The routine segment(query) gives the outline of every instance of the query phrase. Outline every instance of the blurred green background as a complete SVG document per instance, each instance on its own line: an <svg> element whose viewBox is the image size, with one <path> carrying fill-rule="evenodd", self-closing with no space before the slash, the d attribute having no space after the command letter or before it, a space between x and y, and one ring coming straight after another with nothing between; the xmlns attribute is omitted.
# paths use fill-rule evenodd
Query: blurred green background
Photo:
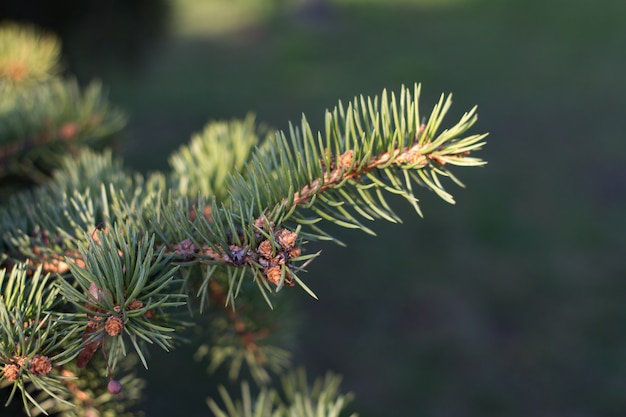
<svg viewBox="0 0 626 417"><path fill-rule="evenodd" d="M308 249L324 251L306 276L321 300L311 300L299 290L292 291L301 320L294 362L306 364L311 374L331 369L344 375L344 388L355 393L354 409L364 416L626 416L626 216L626 49L626 2L571 0L226 0L38 2L31 0L0 6L1 17L36 21L63 36L66 68L85 82L97 77L109 88L112 101L127 111L131 122L118 148L130 167L143 171L167 168L167 156L211 119L243 117L249 110L274 127L285 128L304 112L315 127L321 127L324 109L358 94L378 94L384 87L395 91L403 84L423 83L422 108L429 110L442 92L453 92L455 100L449 123L477 103L480 118L472 133L491 132L482 156L490 162L485 168L454 171L468 186L466 190L449 185L458 202L451 207L424 189L422 200L425 219L418 218L404 202L394 204L405 221L402 225L374 224L378 239L356 231L331 230L349 245L311 244ZM149 416L209 416L204 399L213 383L193 360L155 352L144 408Z"/></svg>

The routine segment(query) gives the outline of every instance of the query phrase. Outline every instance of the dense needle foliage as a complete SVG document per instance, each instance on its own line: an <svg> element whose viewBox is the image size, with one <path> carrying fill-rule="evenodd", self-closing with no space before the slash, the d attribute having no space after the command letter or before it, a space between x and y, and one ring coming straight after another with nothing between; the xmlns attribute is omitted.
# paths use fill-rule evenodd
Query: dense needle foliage
<svg viewBox="0 0 626 417"><path fill-rule="evenodd" d="M0 50L34 50L38 53L5 53L0 62L0 175L7 190L17 177L39 184L34 189L12 193L0 208L0 325L3 329L0 345L1 387L8 392L9 403L18 395L27 414L54 413L61 415L129 415L144 383L131 373L138 362L149 368L148 346L154 345L170 352L181 340L181 331L197 323L207 328L207 341L198 349L198 356L208 356L211 370L226 365L232 380L241 377L244 367L260 388L253 396L248 383L243 381L241 402L233 401L225 389L220 390L223 408L212 398L207 404L216 416L338 416L350 398L338 392L339 378L331 375L310 388L303 371L289 373L289 355L280 342L281 329L277 325L284 310L277 292L296 285L316 298L314 289L305 282L306 267L319 253L307 253L307 243L314 240L336 240L323 229L326 222L373 233L364 222L377 219L400 222L385 198L391 194L402 196L421 215L417 193L428 189L450 204L455 200L444 187L447 180L462 186L450 167L482 166L485 162L472 155L483 147L485 134L466 134L477 119L475 107L463 115L457 123L443 129L444 118L451 105L451 97L443 96L431 111L424 115L419 107L420 85L371 97L360 96L325 113L324 130L315 133L305 118L285 132L259 129L254 118L212 123L170 157L171 171L144 176L129 171L109 152L86 148L101 143L124 125L122 116L110 107L98 86L80 90L76 83L61 78L55 73L58 46L52 38L32 30L7 25ZM276 374L284 374L282 391L269 387Z"/></svg>

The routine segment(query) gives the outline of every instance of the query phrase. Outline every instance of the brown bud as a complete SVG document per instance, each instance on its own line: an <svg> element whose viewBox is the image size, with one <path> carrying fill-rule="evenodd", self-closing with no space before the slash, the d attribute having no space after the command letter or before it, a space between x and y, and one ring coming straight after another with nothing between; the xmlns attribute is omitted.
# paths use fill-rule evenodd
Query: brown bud
<svg viewBox="0 0 626 417"><path fill-rule="evenodd" d="M174 245L175 251L184 259L191 259L194 255L197 249L193 242L189 239L186 239Z"/></svg>
<svg viewBox="0 0 626 417"><path fill-rule="evenodd" d="M268 225L271 230L274 226L274 222L269 221L264 217L257 217L254 222L254 226L260 229L264 230L268 230Z"/></svg>
<svg viewBox="0 0 626 417"><path fill-rule="evenodd" d="M278 285L280 281L281 275L281 268L277 266L273 266L275 267L271 267L266 270L266 277L268 281L276 285Z"/></svg>
<svg viewBox="0 0 626 417"><path fill-rule="evenodd" d="M87 328L88 328L93 330L98 328L101 324L101 322L97 319L94 317L90 317L87 323Z"/></svg>
<svg viewBox="0 0 626 417"><path fill-rule="evenodd" d="M103 291L93 282L91 282L89 288L89 292L93 299L92 301L95 303L103 297Z"/></svg>
<svg viewBox="0 0 626 417"><path fill-rule="evenodd" d="M352 165L354 152L353 150L349 150L339 156L338 160L338 164L340 168L348 169Z"/></svg>
<svg viewBox="0 0 626 417"><path fill-rule="evenodd" d="M227 255L223 253L219 252L218 252L207 246L205 247L204 248L204 255L213 259L214 260L228 261L229 259Z"/></svg>
<svg viewBox="0 0 626 417"><path fill-rule="evenodd" d="M295 258L301 255L301 249L298 247L293 247L295 248L291 249L288 253L289 258Z"/></svg>
<svg viewBox="0 0 626 417"><path fill-rule="evenodd" d="M264 241L260 243L257 249L257 252L263 257L269 259L272 257L272 246L270 241L268 240L264 240Z"/></svg>
<svg viewBox="0 0 626 417"><path fill-rule="evenodd" d="M416 149L410 149L397 157L396 162L402 164L408 164L412 165L419 164L425 164L427 161L426 157L423 155Z"/></svg>
<svg viewBox="0 0 626 417"><path fill-rule="evenodd" d="M140 300L134 299L133 299L126 308L126 310L130 311L139 309L143 307L144 305Z"/></svg>
<svg viewBox="0 0 626 417"><path fill-rule="evenodd" d="M242 265L247 262L248 257L249 253L246 247L241 247L237 245L229 245L230 253L228 257L229 261L235 265Z"/></svg>
<svg viewBox="0 0 626 417"><path fill-rule="evenodd" d="M19 366L15 364L6 364L3 369L3 373L5 378L10 381L14 381L18 378L19 374Z"/></svg>
<svg viewBox="0 0 626 417"><path fill-rule="evenodd" d="M52 365L50 360L47 356L41 355L35 355L30 362L30 372L37 375L47 375L52 369Z"/></svg>
<svg viewBox="0 0 626 417"><path fill-rule="evenodd" d="M117 336L121 333L124 326L123 322L119 317L115 316L111 316L107 318L105 325L105 331L111 336Z"/></svg>
<svg viewBox="0 0 626 417"><path fill-rule="evenodd" d="M273 266L277 266L284 265L286 260L284 253L279 253L279 254L270 260L270 265Z"/></svg>
<svg viewBox="0 0 626 417"><path fill-rule="evenodd" d="M275 238L282 248L287 251L291 250L295 245L297 237L297 233L284 229L279 229L275 234Z"/></svg>

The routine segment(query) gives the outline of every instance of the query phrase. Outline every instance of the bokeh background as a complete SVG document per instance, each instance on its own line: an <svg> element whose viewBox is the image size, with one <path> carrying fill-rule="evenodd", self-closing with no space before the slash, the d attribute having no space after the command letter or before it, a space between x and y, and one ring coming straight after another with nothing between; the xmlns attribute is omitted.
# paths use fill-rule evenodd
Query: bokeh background
<svg viewBox="0 0 626 417"><path fill-rule="evenodd" d="M324 109L358 94L372 94L421 81L423 110L430 108L442 92L453 92L455 101L448 123L477 103L480 118L473 132L491 132L482 156L490 162L485 168L455 171L468 188L450 187L458 202L451 207L426 190L422 193L424 219L419 219L405 203L395 200L394 208L405 220L402 225L374 224L377 239L353 230L332 230L348 247L323 244L308 245L324 253L311 267L307 280L321 298L316 302L293 290L302 326L298 329L295 362L305 364L312 375L331 369L344 375L344 388L357 396L352 406L363 416L521 416L626 416L626 116L626 3L622 0L216 0L2 1L0 20L33 21L58 33L64 41L64 67L83 82L98 78L109 88L111 101L126 110L131 122L117 148L130 167L143 171L167 168L167 156L211 119L242 117L252 110L259 120L282 129L305 113L313 125L321 128ZM209 416L204 400L214 382L183 348L183 356L155 353L143 407L149 416Z"/></svg>

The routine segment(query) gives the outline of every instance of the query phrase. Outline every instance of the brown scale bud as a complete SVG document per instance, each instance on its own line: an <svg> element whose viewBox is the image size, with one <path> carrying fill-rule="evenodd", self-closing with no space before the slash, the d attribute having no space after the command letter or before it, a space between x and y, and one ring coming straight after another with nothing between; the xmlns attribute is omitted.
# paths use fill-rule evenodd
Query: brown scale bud
<svg viewBox="0 0 626 417"><path fill-rule="evenodd" d="M50 360L47 356L41 355L35 355L30 362L30 372L37 375L47 375L52 369L52 365Z"/></svg>
<svg viewBox="0 0 626 417"><path fill-rule="evenodd" d="M90 329L96 329L100 326L101 322L96 319L97 318L91 317L90 317L87 323L87 328Z"/></svg>
<svg viewBox="0 0 626 417"><path fill-rule="evenodd" d="M273 266L273 267L268 268L265 273L268 281L276 285L278 285L280 281L281 275L281 268L277 266Z"/></svg>
<svg viewBox="0 0 626 417"><path fill-rule="evenodd" d="M111 336L116 336L120 335L124 326L123 321L119 317L115 316L111 316L107 318L105 325L105 331Z"/></svg>
<svg viewBox="0 0 626 417"><path fill-rule="evenodd" d="M254 222L254 226L263 230L268 230L267 225L270 229L274 227L274 222L268 222L266 218L262 217L257 217Z"/></svg>
<svg viewBox="0 0 626 417"><path fill-rule="evenodd" d="M354 152L353 150L349 150L339 156L338 160L338 164L340 168L342 168L347 169L351 167L353 160Z"/></svg>
<svg viewBox="0 0 626 417"><path fill-rule="evenodd" d="M298 237L296 233L285 229L279 229L275 234L275 238L282 248L287 251L291 250L295 245L297 237Z"/></svg>
<svg viewBox="0 0 626 417"><path fill-rule="evenodd" d="M425 156L421 154L422 153L415 149L410 149L397 157L396 162L402 164L408 164L412 165L417 164L425 164L427 160Z"/></svg>
<svg viewBox="0 0 626 417"><path fill-rule="evenodd" d="M144 305L141 300L133 299L126 308L126 310L130 311L139 309L143 307Z"/></svg>
<svg viewBox="0 0 626 417"><path fill-rule="evenodd" d="M197 249L193 242L189 239L186 239L174 245L175 251L184 259L191 259L194 255L196 253Z"/></svg>
<svg viewBox="0 0 626 417"><path fill-rule="evenodd" d="M15 364L6 364L3 369L3 373L5 378L10 381L12 382L16 380L18 378L19 374L19 366Z"/></svg>
<svg viewBox="0 0 626 417"><path fill-rule="evenodd" d="M273 265L284 265L286 261L286 257L284 253L279 253L276 257L272 258L270 262Z"/></svg>
<svg viewBox="0 0 626 417"><path fill-rule="evenodd" d="M288 257L291 258L295 258L301 255L301 250L299 247L295 247L288 252Z"/></svg>
<svg viewBox="0 0 626 417"><path fill-rule="evenodd" d="M271 242L268 240L264 240L264 241L260 243L257 249L257 252L263 257L269 260L272 256L272 252L273 250Z"/></svg>
<svg viewBox="0 0 626 417"><path fill-rule="evenodd" d="M282 273L282 269L280 265L285 263L279 259L278 260L279 256L272 259L271 266L264 270L267 280L272 283L278 286L280 282ZM288 269L285 272L285 278L283 284L289 286L295 286L294 281Z"/></svg>
<svg viewBox="0 0 626 417"><path fill-rule="evenodd" d="M245 247L241 247L236 245L230 245L229 248L230 250L229 261L235 265L242 265L246 263L249 255L248 251Z"/></svg>
<svg viewBox="0 0 626 417"><path fill-rule="evenodd" d="M218 260L224 261L228 261L229 257L225 254L220 252L218 252L207 246L205 247L204 248L204 255L213 259L213 260L220 261Z"/></svg>

